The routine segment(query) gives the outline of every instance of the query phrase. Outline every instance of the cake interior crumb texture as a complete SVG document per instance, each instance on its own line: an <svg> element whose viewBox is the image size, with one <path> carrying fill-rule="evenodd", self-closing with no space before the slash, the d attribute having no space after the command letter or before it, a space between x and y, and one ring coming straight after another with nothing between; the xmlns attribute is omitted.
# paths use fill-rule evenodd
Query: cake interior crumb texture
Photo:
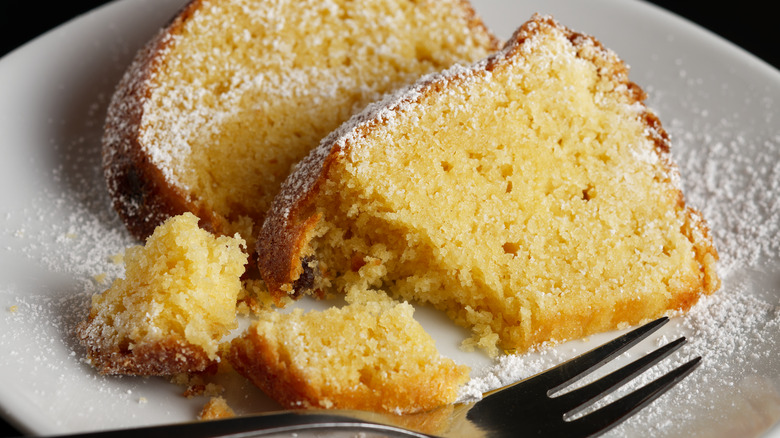
<svg viewBox="0 0 780 438"><path fill-rule="evenodd" d="M125 254L126 270L125 277L115 280L108 290L93 297L88 319L78 327L79 336L87 348L91 362L103 373L172 375L176 373L201 371L216 360L220 339L238 326L236 315L236 301L241 289L240 277L244 273L247 257L242 239L224 236L216 237L198 227L198 219L189 212L170 219L156 229L143 246L130 247Z"/></svg>
<svg viewBox="0 0 780 438"><path fill-rule="evenodd" d="M440 70L458 62L471 62L484 56L495 46L495 41L476 18L467 3L459 1L316 0L284 1L233 0L229 1L205 1L163 45L158 64L149 79L150 96L145 101L140 130L143 150L163 172L168 182L186 193L189 200L199 205L198 212L212 212L225 220L228 236L238 230L247 241L254 237L250 227L261 220L291 167L332 130L370 102L401 85L411 83L421 74Z"/></svg>
<svg viewBox="0 0 780 438"><path fill-rule="evenodd" d="M594 39L569 30L548 17L537 16L522 27L500 53L468 69L456 68L432 77L370 109L339 130L304 161L291 178L261 236L261 245L284 242L284 234L300 224L307 224L298 257L315 261L322 278L318 286L344 291L356 286L380 288L405 300L432 303L475 334L466 343L497 355L501 351L524 351L543 342L571 339L656 317L670 310L687 310L702 293L710 293L720 286L715 267L717 255L702 217L684 203L667 136L654 114L643 105L644 91L628 80L626 65ZM270 254L261 264L273 290L289 289L300 269L284 284L274 283L279 266Z"/></svg>
<svg viewBox="0 0 780 438"><path fill-rule="evenodd" d="M332 408L380 411L402 414L429 410L455 401L459 387L468 380L469 369L439 355L433 340L413 317L414 308L407 303L397 303L381 292L366 290L347 294L348 305L304 313L300 308L288 313L269 311L260 314L258 320L240 337L232 340L230 362L234 367L286 408Z"/></svg>

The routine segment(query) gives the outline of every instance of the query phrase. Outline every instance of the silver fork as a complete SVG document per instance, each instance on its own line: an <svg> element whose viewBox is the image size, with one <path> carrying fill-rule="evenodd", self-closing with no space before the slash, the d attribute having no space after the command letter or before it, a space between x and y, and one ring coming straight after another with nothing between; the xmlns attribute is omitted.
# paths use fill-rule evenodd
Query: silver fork
<svg viewBox="0 0 780 438"><path fill-rule="evenodd" d="M604 433L647 405L687 376L700 364L701 357L695 358L648 384L599 409L578 418L572 419L595 402L650 368L682 346L686 338L680 338L588 384L560 395L556 394L646 338L667 322L668 318L664 317L640 327L588 352L537 375L505 387L487 393L477 402L446 406L431 412L401 416L358 411L314 410L285 411L227 419L92 433L84 436L95 438L142 436L146 438L155 437L184 436L194 438L241 436L287 436L313 430L319 432L408 437L503 437L542 436L585 437Z"/></svg>

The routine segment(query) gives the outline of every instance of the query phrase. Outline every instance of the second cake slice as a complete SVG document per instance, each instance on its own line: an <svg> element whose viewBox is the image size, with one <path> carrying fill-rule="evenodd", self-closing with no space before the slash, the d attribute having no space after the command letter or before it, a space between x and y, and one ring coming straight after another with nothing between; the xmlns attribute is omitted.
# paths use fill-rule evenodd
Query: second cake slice
<svg viewBox="0 0 780 438"><path fill-rule="evenodd" d="M570 30L549 17L536 16L517 31L502 51L468 68L456 68L427 78L367 110L333 133L299 164L278 195L258 240L259 269L273 294L298 294L305 290L346 290L354 286L382 288L402 299L431 303L474 332L470 342L496 355L500 349L523 351L544 342L576 338L657 317L667 311L688 309L701 295L713 292L720 285L715 269L717 255L703 218L684 202L667 135L656 116L644 106L645 93L629 80L626 66L594 38Z"/></svg>

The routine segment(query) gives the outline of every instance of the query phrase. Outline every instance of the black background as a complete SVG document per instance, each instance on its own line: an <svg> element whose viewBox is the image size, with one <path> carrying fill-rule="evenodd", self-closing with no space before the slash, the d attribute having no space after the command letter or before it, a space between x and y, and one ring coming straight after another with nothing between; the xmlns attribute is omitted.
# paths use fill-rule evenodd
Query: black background
<svg viewBox="0 0 780 438"><path fill-rule="evenodd" d="M651 2L678 14L700 25L729 40L780 69L780 37L776 14L770 12L773 3L760 0L746 0L736 3L699 0L652 0ZM79 0L51 2L46 3L20 0L3 0L0 6L0 31L2 35L0 50L0 56L53 27L106 2L105 0Z"/></svg>
<svg viewBox="0 0 780 438"><path fill-rule="evenodd" d="M780 40L776 15L768 11L773 3L756 0L748 0L737 3L726 2L674 0L654 0L652 2L684 17L742 47L780 70ZM106 2L97 0L85 1L76 1L40 2L17 0L2 0L0 7L0 31L2 35L0 42L0 57L5 54L46 31L78 15ZM0 437L17 435L17 432L0 418Z"/></svg>

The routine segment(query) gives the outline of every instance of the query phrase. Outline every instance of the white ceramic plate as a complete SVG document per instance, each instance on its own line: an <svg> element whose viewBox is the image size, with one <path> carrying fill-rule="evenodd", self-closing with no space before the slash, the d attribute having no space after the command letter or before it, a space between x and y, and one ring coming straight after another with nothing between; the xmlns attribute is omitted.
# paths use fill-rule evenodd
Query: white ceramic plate
<svg viewBox="0 0 780 438"><path fill-rule="evenodd" d="M108 282L122 272L109 258L132 242L110 208L99 169L99 141L107 99L132 55L182 4L183 0L122 0L88 13L0 59L0 221L0 413L24 431L37 434L68 433L192 420L206 399L181 397L181 388L158 378L100 377L84 361L70 331L87 310L89 296L107 287L98 281L104 273ZM765 432L780 419L780 318L777 307L780 296L780 128L780 73L737 48L676 17L641 2L621 0L517 1L473 0L476 9L500 37L506 37L534 12L550 13L569 27L594 35L632 65L632 79L649 91L649 101L673 136L688 201L705 212L721 253L723 289L665 329L643 349L682 333L689 335L690 345L660 369L702 353L705 364L683 384L611 433L615 435L720 436L755 436ZM608 337L604 335L519 358L508 358L495 365L482 355L462 353L457 347L466 334L429 309L417 313L444 353L475 367L472 391L505 383L546 367ZM224 382L228 400L240 413L275 408L275 404L240 378ZM776 426L769 434L780 435Z"/></svg>

